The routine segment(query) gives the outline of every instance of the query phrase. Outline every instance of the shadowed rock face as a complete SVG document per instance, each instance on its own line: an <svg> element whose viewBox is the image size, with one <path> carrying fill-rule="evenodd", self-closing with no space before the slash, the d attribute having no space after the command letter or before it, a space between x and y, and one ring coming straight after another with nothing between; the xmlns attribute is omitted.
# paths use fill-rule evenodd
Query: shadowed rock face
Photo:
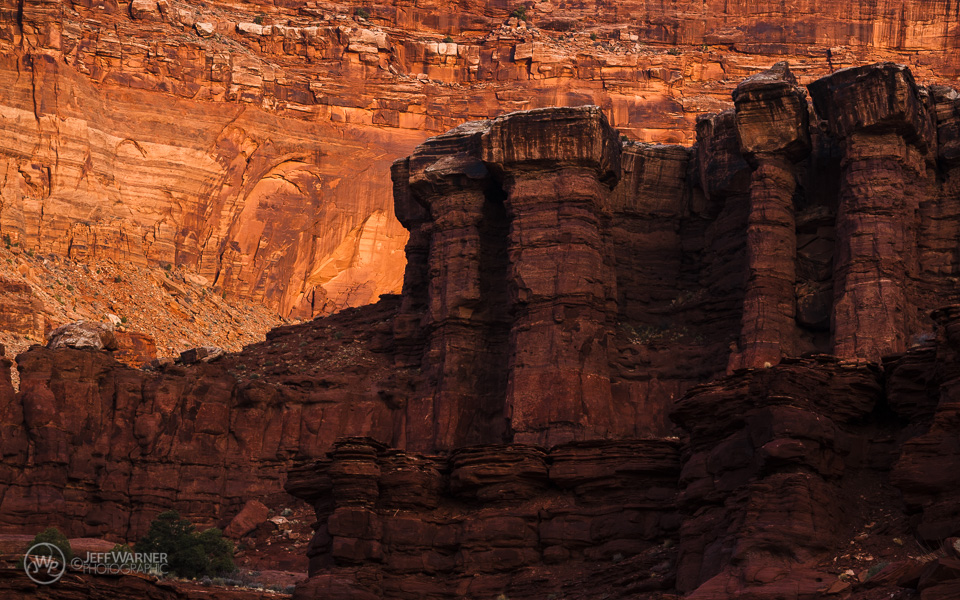
<svg viewBox="0 0 960 600"><path fill-rule="evenodd" d="M871 67L844 70L810 85L815 107L831 133L843 142L841 186L836 221L837 243L834 265L834 300L833 323L835 352L840 355L853 355L875 360L886 353L903 351L924 324L925 315L914 308L918 303L916 290L923 268L921 230L925 227L920 205L936 194L934 163L937 139L929 94L918 89L908 69L900 65L884 64ZM957 200L944 198L944 203L955 204Z"/></svg>
<svg viewBox="0 0 960 600"><path fill-rule="evenodd" d="M812 110L787 65L780 64L736 88L733 110L700 119L695 155L675 148L622 145L619 173L603 168L605 157L569 134L570 119L589 119L576 130L596 128L588 110L521 113L465 127L431 140L393 170L398 202L412 231L404 300L410 310L394 331L404 350L400 364L427 372L413 400L435 411L454 410L459 421L428 445L433 452L475 443L476 470L497 481L496 492L483 496L484 483L472 482L474 514L466 522L443 520L448 542L423 529L411 538L388 535L399 507L423 523L435 522L437 509L461 492L465 474L439 457L402 455L418 474L414 486L431 490L428 504L394 503L381 459L386 450L368 441L345 441L327 460L297 471L287 489L315 504L321 527L311 546L311 581L299 591L307 599L335 591L345 597L413 596L413 588L441 595L472 575L468 596L494 589L519 597L541 597L529 585L559 560L567 570L553 575L558 594L589 578L578 562L604 545L554 545L551 529L523 508L524 493L548 497L553 470L538 468L541 450L516 441L548 446L561 439L632 438L630 422L611 417L637 397L610 402L629 369L663 373L664 356L681 361L699 352L704 370L727 377L691 388L677 400L651 393L683 434L683 453L674 475L679 494L656 519L680 521L678 553L667 556L670 580L650 577L634 591L674 590L698 599L727 598L733 589L753 598L815 598L837 581L828 559L846 553L867 493L896 507L896 531L910 532L905 513L923 510L920 537L957 534L955 501L945 495L953 476L926 477L927 470L951 472L953 452L939 452L950 408L936 414L927 390L935 372L947 372L953 360L945 351L893 356L936 327L928 312L956 294L944 273L957 270L956 249L947 251L952 209L929 207L933 199L956 202L940 184L888 179L937 170L933 104L903 68L885 64L837 73L811 87L824 130L810 128ZM506 370L506 386L490 385L476 361L490 349L483 291L482 273L505 275L508 303L494 322L511 330L497 354ZM697 332L663 340L637 330L658 315L681 316ZM668 530L650 529L630 535L634 560L662 559L649 544ZM417 409L400 445L415 451L430 431L410 429L431 411ZM507 230L493 246L507 253L485 252L479 232L505 219ZM606 366L577 334L608 335ZM639 464L657 456L650 444L619 449ZM954 96L936 91L945 128L952 126ZM507 521L515 527L479 541L460 531L492 531ZM889 404L905 407L904 420L892 425L885 415ZM577 456L569 462L599 477L601 467ZM935 246L941 277L921 267ZM877 360L886 355L896 377L888 383ZM877 286L893 285L900 295L864 295ZM630 351L618 342L624 322L632 329ZM891 480L908 492L910 506L901 506ZM896 252L882 253L886 232L895 236ZM594 499L603 513L616 503L612 496ZM641 266L630 250L644 250L651 261ZM647 423L649 432L662 437L672 429ZM591 147L604 148L603 121ZM925 420L943 424L918 437ZM482 207L502 203L495 220ZM354 492L361 473L369 495ZM498 508L517 488L520 500ZM897 142L901 155L882 155ZM602 181L620 175L612 191ZM581 385L606 378L586 392ZM635 414L650 417L638 401ZM519 392L518 381L536 382Z"/></svg>
<svg viewBox="0 0 960 600"><path fill-rule="evenodd" d="M410 279L404 295L427 298L428 310L412 333L404 320L397 334L424 337L425 386L435 386L433 394L416 399L406 433L409 447L448 449L468 443L514 440L550 444L586 436L603 436L613 428L607 342L615 316L615 279L606 227L609 220L607 200L619 176L620 142L596 107L521 112L489 122L463 126L422 146L395 172L408 175L411 193L430 216L427 281ZM425 430L419 425L425 422L442 430ZM408 260L419 257L420 241Z"/></svg>
<svg viewBox="0 0 960 600"><path fill-rule="evenodd" d="M956 309L931 310L956 303L958 216L953 150L958 105L955 91L919 88L905 69L887 63L838 73L811 86L813 113L787 65L742 83L731 110L700 118L695 149L624 142L595 106L529 111L466 124L429 140L392 166L396 216L409 232L403 294L370 306L272 332L267 342L205 364L169 366L153 372L128 369L91 350L33 350L19 357L21 392L4 385L0 526L40 525L36 502L54 503L75 532L140 531L155 513L171 506L203 522L224 524L249 500L288 492L315 505L319 528L309 550L312 579L298 590L299 597L543 597L545 591L577 597L683 593L695 598L813 598L836 581L836 568L867 569L867 549L906 570L918 568L892 538L944 539L960 534L960 508L953 498L956 426L953 384ZM953 585L948 563L935 563L936 574L902 581L925 589ZM888 526L858 537L882 518ZM873 583L893 587L900 574Z"/></svg>
<svg viewBox="0 0 960 600"><path fill-rule="evenodd" d="M957 269L956 248L946 251L938 241L957 225L947 197L934 212L928 194L943 196L933 179L936 138L928 92L917 87L906 68L887 64L842 71L811 86L829 134L813 131L805 93L785 63L742 82L734 94L735 109L700 120L695 161L678 148L618 145L598 110L585 108L519 113L461 127L429 141L394 168L398 213L411 231L403 312L394 333L407 352L399 364L427 369L407 414L406 442L409 448L448 449L467 443L511 440L547 444L568 440L633 435L638 419L621 418L624 408L649 419L676 398L668 390L629 392L631 370L673 379L658 362L666 356L699 358L705 377L742 368L769 366L813 350L872 360L904 349L911 338L933 329L928 312L955 295L952 285L923 266L930 246L937 246L940 273ZM833 189L824 183L823 163L843 165ZM670 428L653 420L645 431L663 435ZM633 356L617 340L646 347ZM666 216L671 230L658 229L655 223ZM900 148L901 155L875 155ZM658 283L637 288L637 280Z"/></svg>

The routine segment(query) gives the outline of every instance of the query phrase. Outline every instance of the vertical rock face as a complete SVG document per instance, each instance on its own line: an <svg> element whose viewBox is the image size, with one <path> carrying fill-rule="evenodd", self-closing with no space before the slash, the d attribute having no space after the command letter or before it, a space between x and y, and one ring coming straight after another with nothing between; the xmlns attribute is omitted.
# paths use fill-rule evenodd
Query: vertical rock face
<svg viewBox="0 0 960 600"><path fill-rule="evenodd" d="M671 6L635 1L529 5L522 20L509 15L516 7L506 2L458 1L455 11L436 1L371 3L349 0L335 10L325 5L265 1L195 5L155 2L24 0L0 6L0 199L0 232L38 252L156 266L172 263L206 278L222 293L275 308L284 315L307 317L374 301L382 293L400 289L404 232L390 213L389 165L427 137L469 120L492 118L509 111L590 103L602 107L611 123L637 140L692 143L697 114L730 106L731 83L789 56L810 79L837 68L882 60L911 61L926 79L944 81L958 74L957 14L949 3L912 0L859 7L824 7L812 2L764 3L758 8L722 2L685 0Z"/></svg>
<svg viewBox="0 0 960 600"><path fill-rule="evenodd" d="M844 141L844 156L837 221L837 248L834 264L834 293L833 330L835 351L840 356L856 356L875 360L884 354L902 351L920 327L911 288L919 276L918 235L921 199L930 193L928 165L935 155L936 137L927 94L919 91L908 68L885 64L870 67L842 70L809 86L818 113L827 123L831 133Z"/></svg>
<svg viewBox="0 0 960 600"><path fill-rule="evenodd" d="M398 181L407 176L410 190L398 190L399 212L429 215L429 225L407 219L412 230L407 259L426 257L426 269L412 264L404 292L413 313L418 303L426 309L421 322L413 323L414 314L399 321L398 337L408 340L411 326L423 337L424 395L408 404L406 436L411 448L448 448L466 443L499 442L510 436L517 441L549 443L605 434L615 428L611 405L608 340L615 317L616 282L609 236L611 188L619 179L620 141L596 107L518 113L489 122L469 123L422 144L408 161L394 170ZM409 210L410 197L421 206Z"/></svg>
<svg viewBox="0 0 960 600"><path fill-rule="evenodd" d="M407 288L415 296L419 285L426 291L426 302L419 327L427 338L422 359L425 384L436 390L408 404L407 437L413 447L427 448L430 440L440 448L453 448L457 445L504 439L503 401L508 310L505 266L506 221L503 204L485 164L480 160L482 135L488 130L487 122L465 125L425 143L409 158L409 185L414 198L431 218L428 245L425 249L427 280L411 283Z"/></svg>
<svg viewBox="0 0 960 600"><path fill-rule="evenodd" d="M796 593L798 598L815 594L829 575L801 570L798 565L816 560L824 552L842 542L837 525L844 521L846 495L859 490L843 487L843 477L853 478L857 470L868 467L869 432L857 425L868 418L882 393L879 368L822 358L787 362L776 368L752 371L692 389L677 405L672 417L690 435L681 480L680 506L686 517L681 530L677 577L677 590L693 593L692 598L719 598L725 589L748 587L759 597L775 597L781 593Z"/></svg>
<svg viewBox="0 0 960 600"><path fill-rule="evenodd" d="M952 305L939 310L935 315L940 325L935 346L929 343L915 350L899 361L891 371L893 382L889 400L894 411L904 420L918 421L925 426L925 431L906 442L892 475L892 482L902 490L907 506L921 514L917 537L932 541L960 532L960 502L955 495L960 480L960 453L956 441L960 376L960 338L959 334L960 307ZM903 386L912 380L925 385ZM926 377L916 377L917 371Z"/></svg>
<svg viewBox="0 0 960 600"><path fill-rule="evenodd" d="M124 368L92 351L35 349L20 356L21 393L0 381L3 422L0 527L40 524L39 502L55 503L70 526L93 534L122 526L136 533L161 508L177 507L195 518L221 523L252 498L288 491L314 504L319 522L310 550L311 576L300 596L362 598L440 596L542 598L545 590L578 598L602 588L615 597L678 591L698 600L815 598L834 586L838 569L858 568L866 581L868 547L901 572L919 568L894 539L938 540L960 535L956 500L956 307L930 311L957 301L956 93L945 88L922 89L903 67L883 64L836 74L811 86L815 119L785 64L743 83L730 110L700 118L695 149L621 141L597 107L528 111L463 125L427 141L392 167L396 217L410 231L403 293L371 306L273 332L266 342L207 364L175 365L153 372ZM914 580L889 574L864 586L903 584L939 592L957 584L944 557Z"/></svg>
<svg viewBox="0 0 960 600"><path fill-rule="evenodd" d="M950 598L958 583L950 557L913 558L911 549L898 547L913 535L927 545L960 533L960 508L955 497L957 473L955 388L957 307L937 311L938 336L880 365L860 359L844 360L825 355L785 359L771 368L748 369L692 389L675 404L671 417L683 433L681 439L588 441L563 444L548 450L523 444L491 444L461 448L442 456L405 454L368 438L339 440L328 458L298 466L291 472L286 489L315 506L320 528L311 543L311 578L297 590L303 598L443 597L455 593L478 599L499 595L535 599L551 593L586 599L602 594L615 599L669 591L697 600L724 600L732 594L760 600L817 599L844 589L859 597L896 594ZM855 569L856 580L836 576L849 568Z"/></svg>
<svg viewBox="0 0 960 600"><path fill-rule="evenodd" d="M508 288L513 314L509 343L510 374L507 386L506 411L516 441L549 444L605 434L613 429L607 347L615 311L615 279L608 239L610 190L620 175L620 142L597 107L555 111L536 111L496 120L484 140L483 157L502 176L508 220Z"/></svg>
<svg viewBox="0 0 960 600"><path fill-rule="evenodd" d="M8 239L34 252L53 253L75 260L110 259L136 265L177 264L208 279L211 285L233 297L274 306L280 314L311 317L340 307L367 303L399 286L405 231L389 216L388 187L362 170L355 172L351 163L362 160L381 173L393 159L378 153L387 148L396 156L422 140L422 136L387 136L372 150L359 130L342 137L334 124L305 121L258 108L184 98L167 98L145 89L104 90L50 54L21 55L4 49L0 70L6 119L0 130L5 149L0 158L0 229ZM350 178L351 184L340 188L339 182ZM70 96L57 92L69 88Z"/></svg>
<svg viewBox="0 0 960 600"><path fill-rule="evenodd" d="M810 351L831 351L843 358L877 358L904 349L913 337L933 328L927 312L956 295L941 275L956 270L956 200L949 184L934 181L937 130L931 110L939 101L941 137L949 141L955 107L947 90L931 96L916 85L906 68L886 64L841 71L810 86L826 132L812 131L806 94L784 62L743 82L734 93L735 109L699 119L694 157L682 149L620 144L596 108L522 112L461 127L429 141L395 168L397 212L411 232L403 309L394 331L403 351L397 366L426 369L406 412L406 444L424 450L509 440L546 444L572 439L669 433L665 410L693 381L742 368L770 366ZM700 365L697 375L671 370L679 359Z"/></svg>
<svg viewBox="0 0 960 600"><path fill-rule="evenodd" d="M289 490L315 506L321 524L309 547L311 579L297 591L304 597L383 598L448 597L495 597L499 592L515 597L545 597L551 594L576 594L583 579L597 578L600 586L614 594L623 583L605 580L599 564L632 556L631 568L648 572L633 575L633 592L667 590L671 582L661 563L673 553L658 546L676 529L674 483L679 465L677 441L594 442L561 444L549 451L523 444L477 446L461 449L448 456L415 455L388 449L369 439L350 438L339 441L328 459L292 471Z"/></svg>
<svg viewBox="0 0 960 600"><path fill-rule="evenodd" d="M785 63L778 63L771 70L748 78L734 90L737 129L741 150L754 167L751 183L747 232L747 280L744 299L740 352L731 355L731 368L752 367L777 364L782 356L796 355L795 339L797 335L795 287L796 279L796 225L793 202L797 176L794 163L805 158L810 150L809 122L806 95L796 84L796 80Z"/></svg>

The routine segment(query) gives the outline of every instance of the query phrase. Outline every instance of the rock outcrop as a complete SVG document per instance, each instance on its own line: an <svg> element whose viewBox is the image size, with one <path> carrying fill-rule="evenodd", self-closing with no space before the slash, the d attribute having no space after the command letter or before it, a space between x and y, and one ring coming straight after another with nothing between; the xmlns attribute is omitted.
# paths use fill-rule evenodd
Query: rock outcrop
<svg viewBox="0 0 960 600"><path fill-rule="evenodd" d="M797 87L796 80L786 63L777 63L771 70L748 78L734 92L735 118L741 151L753 168L747 223L747 274L741 330L740 351L731 356L732 368L778 363L782 357L796 355L797 349L789 346L797 336L795 286L797 278L796 258L797 238L793 199L797 184L796 163L806 158L810 151L809 113L805 93Z"/></svg>
<svg viewBox="0 0 960 600"><path fill-rule="evenodd" d="M693 389L677 403L673 418L688 434L683 471L679 479L680 492L679 507L683 514L677 570L677 589L696 598L721 598L729 589L748 589L757 597L811 597L825 589L823 582L834 578L814 568L824 553L841 548L848 541L842 537L857 505L849 500L861 491L851 481L862 481L857 471L891 467L871 444L870 418L882 396L881 371L876 366L824 357L783 363L775 368L751 370Z"/></svg>
<svg viewBox="0 0 960 600"><path fill-rule="evenodd" d="M407 445L421 449L451 449L466 443L502 442L508 437L528 443L553 443L604 435L615 427L612 412L607 343L615 316L615 278L607 224L611 189L619 177L620 142L596 107L521 112L486 123L468 124L430 141L393 171L404 202L419 202L430 220L425 240L416 240L408 255L411 262L421 258L426 245L427 268L412 267L430 278L408 278L405 296L426 297L427 313L411 332L404 320L397 336L422 336L425 395L409 404ZM439 432L419 429L421 423L445 428ZM409 192L402 189L404 176L408 177ZM474 401L480 388L483 402Z"/></svg>
<svg viewBox="0 0 960 600"><path fill-rule="evenodd" d="M274 330L263 343L208 361L133 370L94 350L36 348L19 356L20 393L0 379L3 469L0 473L0 528L49 526L49 504L71 533L135 537L158 511L173 507L198 522L226 525L253 499L270 507L288 492L314 505L318 529L310 545L311 579L297 589L298 598L464 597L588 597L596 589L615 597L682 593L701 600L739 595L760 600L840 594L868 599L872 588L946 598L957 583L949 551L912 557L913 538L929 546L960 534L960 507L953 497L957 459L954 388L958 251L953 170L957 106L955 91L923 88L900 65L880 64L838 72L811 85L812 109L787 65L780 64L737 87L733 109L700 118L695 149L622 141L601 110L591 106L520 112L466 124L429 140L392 166L397 219L409 230L403 292L369 306Z"/></svg>
<svg viewBox="0 0 960 600"><path fill-rule="evenodd" d="M103 350L113 351L119 348L113 326L100 323L91 323L84 320L64 325L53 330L48 335L48 341L47 348L52 349L65 348Z"/></svg>
<svg viewBox="0 0 960 600"><path fill-rule="evenodd" d="M935 194L932 169L927 166L935 157L937 139L928 93L919 93L909 69L898 65L886 64L875 68L842 70L810 85L815 107L833 135L842 141L843 152L839 202L837 207L833 326L836 353L877 360L886 353L903 351L921 326L912 289L920 274L920 202Z"/></svg>
<svg viewBox="0 0 960 600"><path fill-rule="evenodd" d="M461 449L446 457L413 455L389 449L369 439L348 438L337 442L330 459L301 467L291 476L290 491L315 504L320 526L309 547L311 579L297 592L300 597L403 598L467 596L471 597L571 595L577 597L584 578L602 577L596 563L641 555L652 573L638 574L630 585L632 593L668 589L671 582L661 563L671 552L660 545L676 533L675 482L679 468L678 441L576 442L556 446L549 451L523 444L475 446Z"/></svg>
<svg viewBox="0 0 960 600"><path fill-rule="evenodd" d="M736 82L788 57L805 83L839 68L885 60L909 62L919 77L943 83L958 74L957 16L948 4L907 1L850 10L798 2L747 7L717 2L683 2L669 7L645 3L530 3L514 17L515 5L461 1L454 9L438 3L291 3L258 1L244 4L97 0L88 2L25 0L0 7L0 103L5 117L0 132L0 233L25 248L79 260L114 259L133 266L174 264L202 277L229 298L268 305L286 316L307 317L374 301L382 293L400 290L405 232L391 214L389 165L428 137L467 121L528 109L593 104L601 107L611 124L637 140L673 143L693 142L696 115L730 106L729 93Z"/></svg>

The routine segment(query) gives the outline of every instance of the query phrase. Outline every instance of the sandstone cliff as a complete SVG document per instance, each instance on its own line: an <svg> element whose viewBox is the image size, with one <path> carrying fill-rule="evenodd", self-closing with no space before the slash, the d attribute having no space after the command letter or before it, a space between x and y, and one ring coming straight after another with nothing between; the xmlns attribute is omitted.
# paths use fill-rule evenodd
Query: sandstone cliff
<svg viewBox="0 0 960 600"><path fill-rule="evenodd" d="M948 599L958 585L951 537L960 535L960 507L953 496L957 458L954 395L958 197L952 187L959 97L951 88L918 85L906 66L882 63L839 71L803 87L785 63L746 79L733 91L734 108L698 119L694 148L623 141L600 109L589 106L520 112L462 125L428 140L391 167L396 216L409 232L402 294L309 323L275 329L264 342L206 364L135 371L95 351L34 349L18 357L21 391L0 382L3 422L0 527L7 530L48 526L50 505L69 533L136 537L155 513L172 506L197 521L224 524L251 498L286 499L283 490L315 506L318 528L309 548L311 579L296 591L299 598L543 597L544 593L577 597L687 594L690 598L814 598L828 591L861 599L879 591ZM915 543L937 551L916 556Z"/></svg>
<svg viewBox="0 0 960 600"><path fill-rule="evenodd" d="M106 257L132 266L175 264L208 279L210 285L236 299L266 304L286 316L311 316L375 301L381 293L400 290L406 234L393 217L387 175L390 164L426 138L466 121L534 107L600 105L611 124L634 139L676 143L693 141L696 115L728 106L734 83L780 59L790 58L803 83L841 67L888 59L907 64L928 82L957 75L957 16L948 3L887 2L853 7L794 2L757 8L712 1L664 4L524 2L523 19L509 16L519 7L500 3L291 3L273 2L192 4L173 0L20 1L0 5L0 232L34 250L78 259Z"/></svg>

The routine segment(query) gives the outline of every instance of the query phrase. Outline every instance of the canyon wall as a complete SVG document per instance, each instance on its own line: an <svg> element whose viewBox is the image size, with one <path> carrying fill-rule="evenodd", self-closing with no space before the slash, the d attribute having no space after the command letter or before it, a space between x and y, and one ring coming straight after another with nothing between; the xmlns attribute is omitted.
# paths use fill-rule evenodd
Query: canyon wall
<svg viewBox="0 0 960 600"><path fill-rule="evenodd" d="M635 140L692 143L697 114L726 107L735 82L787 57L803 83L841 67L886 59L908 64L930 83L957 75L957 16L948 3L904 2L822 8L808 2L755 7L710 1L675 5L526 2L522 19L509 16L520 6L497 2L343 4L266 2L197 5L173 0L6 1L0 13L0 233L26 248L81 260L104 257L131 266L177 264L230 297L273 307L285 316L308 317L374 301L382 293L400 291L406 234L391 213L389 165L428 137L466 121L537 107L599 105L610 123Z"/></svg>
<svg viewBox="0 0 960 600"><path fill-rule="evenodd" d="M0 380L3 468L0 478L0 528L12 532L58 525L72 534L134 539L160 510L174 507L198 523L224 525L251 498L278 505L293 495L315 506L318 528L309 548L311 579L298 588L297 597L541 597L547 592L585 598L600 589L614 597L683 593L692 598L814 598L837 585L850 594L861 590L837 575L851 568L859 583L923 591L924 597L946 598L958 584L948 545L921 558L911 554L912 539L930 545L960 535L960 508L954 498L955 383L959 211L953 181L959 96L947 86L918 86L908 68L890 62L841 70L804 87L783 62L745 80L733 91L734 108L699 118L694 148L622 140L600 109L590 106L525 111L465 124L430 139L391 166L396 217L409 232L402 294L307 323L277 328L263 342L205 364L177 364L136 371L92 350L35 348L17 357L22 389Z"/></svg>

